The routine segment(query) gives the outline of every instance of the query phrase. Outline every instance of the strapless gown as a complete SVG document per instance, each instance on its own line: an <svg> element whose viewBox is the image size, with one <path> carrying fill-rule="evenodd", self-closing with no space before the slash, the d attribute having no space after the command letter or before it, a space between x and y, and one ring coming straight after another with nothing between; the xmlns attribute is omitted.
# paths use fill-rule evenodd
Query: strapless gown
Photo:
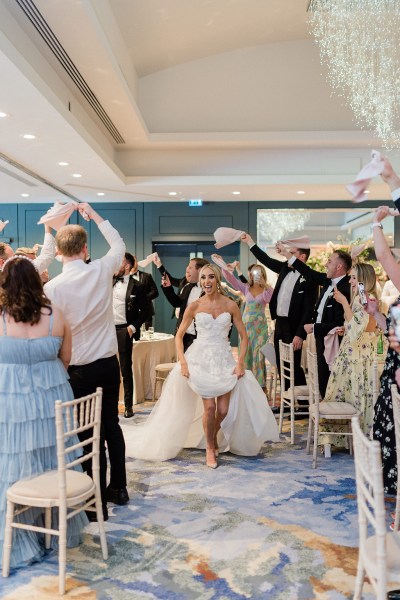
<svg viewBox="0 0 400 600"><path fill-rule="evenodd" d="M214 319L212 314L201 312L195 316L197 338L185 353L189 371L189 378L182 377L179 362L173 369L164 383L160 398L146 421L139 424L128 422L124 429L127 457L149 460L166 460L174 458L182 448L205 448L205 439L202 424L203 406L202 397L209 398L231 392L228 414L222 422L218 438L219 451L229 451L235 454L247 456L257 455L265 441L279 441L278 427L265 395L251 371L245 371L245 376L239 379L233 373L236 364L233 357L228 335L231 325L231 314L225 311Z"/></svg>

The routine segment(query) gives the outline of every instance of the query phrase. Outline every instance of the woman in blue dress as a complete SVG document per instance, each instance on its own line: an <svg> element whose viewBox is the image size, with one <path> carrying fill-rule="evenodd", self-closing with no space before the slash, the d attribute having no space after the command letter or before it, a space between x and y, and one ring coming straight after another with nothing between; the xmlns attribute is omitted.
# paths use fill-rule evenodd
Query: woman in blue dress
<svg viewBox="0 0 400 600"><path fill-rule="evenodd" d="M16 256L6 261L0 277L0 547L3 548L7 489L18 480L32 477L57 467L54 400L68 401L74 399L66 370L71 354L71 335L69 327L60 310L56 308L44 294L40 277L29 258ZM14 529L11 562L11 568L19 567L40 559L45 554L42 536L32 531ZM68 546L77 545L80 540L80 532L88 522L86 516L80 513L68 523ZM33 509L19 516L26 522L43 524L43 510Z"/></svg>

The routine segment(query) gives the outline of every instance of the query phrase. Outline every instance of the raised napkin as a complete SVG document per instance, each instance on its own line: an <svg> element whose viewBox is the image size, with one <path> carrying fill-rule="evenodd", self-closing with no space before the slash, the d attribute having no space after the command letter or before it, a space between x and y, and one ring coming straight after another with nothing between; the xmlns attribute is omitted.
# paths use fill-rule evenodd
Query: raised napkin
<svg viewBox="0 0 400 600"><path fill-rule="evenodd" d="M363 168L356 177L354 182L346 186L346 188L352 196L352 202L359 203L364 201L368 198L365 192L369 184L371 179L381 174L384 169L384 162L381 158L380 152L372 149L371 156L371 161L366 165Z"/></svg>
<svg viewBox="0 0 400 600"><path fill-rule="evenodd" d="M146 257L146 258L139 261L138 262L138 266L143 267L143 268L149 265L149 264L159 255L155 252Z"/></svg>
<svg viewBox="0 0 400 600"><path fill-rule="evenodd" d="M234 267L231 266L233 265L228 265L222 258L215 254L212 254L211 257L212 261L220 267L220 268L233 273Z"/></svg>
<svg viewBox="0 0 400 600"><path fill-rule="evenodd" d="M282 243L290 248L310 249L310 245L311 241L309 236L300 236L302 237L283 240L281 240Z"/></svg>
<svg viewBox="0 0 400 600"><path fill-rule="evenodd" d="M336 327L331 330L328 333L324 338L324 344L325 348L324 352L324 356L330 370L336 356L339 350L339 340L338 335L336 331Z"/></svg>
<svg viewBox="0 0 400 600"><path fill-rule="evenodd" d="M214 233L214 239L216 240L215 247L218 249L235 242L239 240L244 233L244 231L240 231L232 228L221 227L216 229Z"/></svg>
<svg viewBox="0 0 400 600"><path fill-rule="evenodd" d="M42 216L38 223L39 224L46 224L57 231L62 227L67 224L68 221L73 212L77 209L78 203L79 202L73 201L66 202L68 203L57 202L48 210L46 214Z"/></svg>

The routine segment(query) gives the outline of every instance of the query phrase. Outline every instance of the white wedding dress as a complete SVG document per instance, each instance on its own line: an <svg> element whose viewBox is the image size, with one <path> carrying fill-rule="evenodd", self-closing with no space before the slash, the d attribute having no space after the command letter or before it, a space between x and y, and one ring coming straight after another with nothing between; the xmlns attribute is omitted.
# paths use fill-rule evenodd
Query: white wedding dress
<svg viewBox="0 0 400 600"><path fill-rule="evenodd" d="M231 327L231 315L227 311L214 318L210 313L198 312L195 319L197 338L185 353L189 371L189 379L182 376L179 362L173 369L164 383L160 398L146 421L138 424L129 421L123 428L126 446L126 456L146 460L167 460L175 457L182 448L205 448L205 439L202 424L203 406L202 397L207 398L216 397L231 391L228 414L222 422L218 437L219 451L229 451L235 454L247 456L257 455L264 441L279 441L279 434L275 418L267 402L265 395L251 371L246 371L244 377L238 379L233 372L236 364L232 354L228 335Z"/></svg>

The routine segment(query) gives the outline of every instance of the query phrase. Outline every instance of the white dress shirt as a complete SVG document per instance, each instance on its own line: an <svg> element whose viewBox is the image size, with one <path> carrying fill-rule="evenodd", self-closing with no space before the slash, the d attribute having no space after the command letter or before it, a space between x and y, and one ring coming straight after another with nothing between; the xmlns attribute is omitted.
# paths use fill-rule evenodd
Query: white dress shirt
<svg viewBox="0 0 400 600"><path fill-rule="evenodd" d="M187 305L187 306L200 298L202 292L202 288L198 282L191 290L188 298ZM192 335L196 335L196 329L195 331L194 321L192 321L186 332Z"/></svg>
<svg viewBox="0 0 400 600"><path fill-rule="evenodd" d="M293 269L285 276L282 282L278 295L277 300L277 316L284 317L288 316L289 309L294 287L297 281L301 274Z"/></svg>
<svg viewBox="0 0 400 600"><path fill-rule="evenodd" d="M51 233L46 232L44 238L43 246L41 250L40 255L32 261L39 274L43 273L48 267L54 259L55 255L56 248L55 239Z"/></svg>
<svg viewBox="0 0 400 600"><path fill-rule="evenodd" d="M122 325L127 324L126 307L126 296L130 275L128 274L123 277L123 281L117 281L113 288L113 309L114 321L115 325ZM134 325L127 326L131 329L132 333L136 333L136 329Z"/></svg>
<svg viewBox="0 0 400 600"><path fill-rule="evenodd" d="M112 297L113 282L112 276L120 268L125 252L125 243L119 234L108 221L102 221L98 227L110 246L109 252L103 257L87 264L81 259L74 260L63 265L62 273L47 283L44 287L46 295L61 309L72 330L72 350L71 365L86 365L99 359L114 356L117 352L117 341L113 314Z"/></svg>
<svg viewBox="0 0 400 600"><path fill-rule="evenodd" d="M337 286L338 282L346 276L340 276L342 277L338 277L331 280L331 284L326 290L323 297L322 298L317 310L317 316L316 323L321 323L322 321L322 315L327 299L332 292L333 292L333 288Z"/></svg>

